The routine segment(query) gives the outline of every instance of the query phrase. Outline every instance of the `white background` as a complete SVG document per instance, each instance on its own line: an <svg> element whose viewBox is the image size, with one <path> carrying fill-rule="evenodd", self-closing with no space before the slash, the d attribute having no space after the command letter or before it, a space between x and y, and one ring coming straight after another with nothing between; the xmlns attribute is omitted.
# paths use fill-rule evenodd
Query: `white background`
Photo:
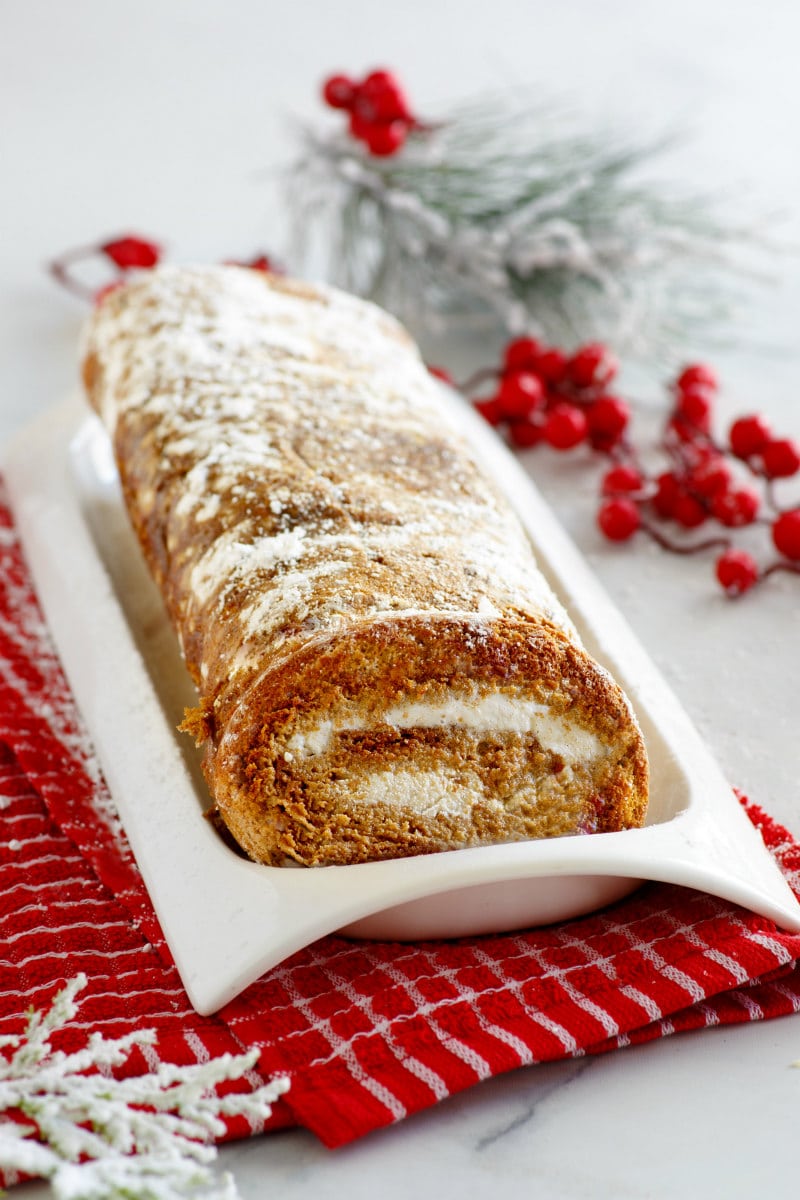
<svg viewBox="0 0 800 1200"><path fill-rule="evenodd" d="M451 101L501 86L529 84L572 101L584 120L608 117L636 136L682 127L690 136L662 168L666 179L718 195L734 219L747 215L780 250L765 262L772 280L753 294L748 320L732 334L732 345L711 355L724 378L723 414L761 409L782 432L800 437L800 213L800 71L800 9L792 0L644 3L627 0L536 0L272 3L177 0L0 0L0 438L73 387L82 305L53 286L43 264L66 248L129 230L155 235L178 259L211 260L282 250L287 229L275 172L292 157L292 116L330 120L315 98L320 79L335 68L357 73L384 63L398 68L419 111L434 115ZM633 1197L793 1195L794 1143L800 1106L800 1020L790 1020L687 1036L598 1059L531 1069L483 1086L335 1155L321 1149L307 1133L291 1132L225 1150L243 1195L394 1196L482 1195L499 1188L508 1196ZM595 472L578 456L556 462L544 452L530 455L531 469L714 748L730 778L800 835L800 636L800 580L783 576L733 606L716 593L709 563L604 546L592 523ZM644 388L657 397L659 379L652 370ZM700 329L692 352L710 354Z"/></svg>

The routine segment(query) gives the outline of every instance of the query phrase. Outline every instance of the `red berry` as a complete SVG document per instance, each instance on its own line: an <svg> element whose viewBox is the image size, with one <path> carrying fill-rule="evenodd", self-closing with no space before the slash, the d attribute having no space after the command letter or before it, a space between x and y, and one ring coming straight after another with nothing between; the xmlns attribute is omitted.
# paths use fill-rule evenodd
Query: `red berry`
<svg viewBox="0 0 800 1200"><path fill-rule="evenodd" d="M504 370L508 371L519 370L536 370L537 358L542 352L542 345L537 339L530 337L522 337L511 341L507 344L504 354Z"/></svg>
<svg viewBox="0 0 800 1200"><path fill-rule="evenodd" d="M682 450L685 462L693 471L719 464L722 460L719 451L707 441L698 440L690 443L684 443Z"/></svg>
<svg viewBox="0 0 800 1200"><path fill-rule="evenodd" d="M355 99L356 105L367 120L376 123L386 123L398 120L409 123L413 118L402 87L394 74L383 69L369 74L357 89Z"/></svg>
<svg viewBox="0 0 800 1200"><path fill-rule="evenodd" d="M351 109L355 99L357 86L354 80L343 74L337 74L326 79L322 88L322 95L326 104L335 109Z"/></svg>
<svg viewBox="0 0 800 1200"><path fill-rule="evenodd" d="M537 357L535 364L535 371L546 383L552 386L556 386L563 382L566 374L568 360L564 352L556 348L543 350Z"/></svg>
<svg viewBox="0 0 800 1200"><path fill-rule="evenodd" d="M590 431L588 435L588 442L592 449L602 454L610 455L620 442L621 436L611 436L602 434L594 433Z"/></svg>
<svg viewBox="0 0 800 1200"><path fill-rule="evenodd" d="M624 465L619 465L610 469L604 476L602 482L602 492L605 496L628 492L638 492L642 489L644 482L642 475L636 468Z"/></svg>
<svg viewBox="0 0 800 1200"><path fill-rule="evenodd" d="M761 462L764 473L768 478L785 478L795 475L800 469L800 448L791 439L782 439L767 442L761 452Z"/></svg>
<svg viewBox="0 0 800 1200"><path fill-rule="evenodd" d="M252 270L281 275L284 274L283 268L276 262L272 260L265 254L258 254L248 260L230 259L224 260L224 265L235 266Z"/></svg>
<svg viewBox="0 0 800 1200"><path fill-rule="evenodd" d="M602 343L591 343L579 348L568 362L568 375L571 382L578 388L598 387L606 385L613 379L618 370L618 362L612 352Z"/></svg>
<svg viewBox="0 0 800 1200"><path fill-rule="evenodd" d="M714 392L718 391L718 380L716 374L712 368L705 364L700 363L687 365L676 379L676 386L679 392L683 392L696 388Z"/></svg>
<svg viewBox="0 0 800 1200"><path fill-rule="evenodd" d="M667 422L667 430L672 436L685 445L688 445L694 442L701 432L694 424L688 422L680 416L674 416Z"/></svg>
<svg viewBox="0 0 800 1200"><path fill-rule="evenodd" d="M545 404L545 396L543 384L538 376L528 371L515 371L504 376L498 392L498 400L504 415L509 418L520 418L527 417Z"/></svg>
<svg viewBox="0 0 800 1200"><path fill-rule="evenodd" d="M586 438L588 430L587 420L582 410L574 405L566 403L559 403L554 406L547 415L544 427L544 438L551 447L560 450L567 450L576 446Z"/></svg>
<svg viewBox="0 0 800 1200"><path fill-rule="evenodd" d="M385 124L373 125L366 135L364 139L371 154L380 157L387 157L396 153L403 145L407 136L407 126L403 121L395 120Z"/></svg>
<svg viewBox="0 0 800 1200"><path fill-rule="evenodd" d="M800 508L782 513L775 521L772 526L772 536L774 544L780 553L790 559L800 560Z"/></svg>
<svg viewBox="0 0 800 1200"><path fill-rule="evenodd" d="M694 386L679 394L676 409L676 413L679 418L704 433L710 432L713 405L709 393Z"/></svg>
<svg viewBox="0 0 800 1200"><path fill-rule="evenodd" d="M641 526L641 518L639 510L635 504L629 499L620 498L606 501L599 509L597 519L598 525L605 536L611 541L624 541L631 537Z"/></svg>
<svg viewBox="0 0 800 1200"><path fill-rule="evenodd" d="M590 433L617 442L630 421L630 409L624 400L612 395L602 395L589 406L587 413L587 417Z"/></svg>
<svg viewBox="0 0 800 1200"><path fill-rule="evenodd" d="M674 513L675 504L682 491L680 483L676 475L671 472L665 472L656 478L657 490L652 499L652 504L659 516L670 519Z"/></svg>
<svg viewBox="0 0 800 1200"><path fill-rule="evenodd" d="M104 243L100 249L116 266L123 270L135 268L151 268L157 264L161 256L161 248L155 244L135 236L127 236Z"/></svg>
<svg viewBox="0 0 800 1200"><path fill-rule="evenodd" d="M429 374L450 386L456 386L452 374L445 368L435 365L429 365L427 367Z"/></svg>
<svg viewBox="0 0 800 1200"><path fill-rule="evenodd" d="M366 142L372 131L375 127L373 122L367 118L357 109L353 109L350 114L349 125L349 129L352 136L357 139Z"/></svg>
<svg viewBox="0 0 800 1200"><path fill-rule="evenodd" d="M687 485L690 491L703 498L709 499L728 490L732 481L732 474L729 468L723 460L716 455L692 468L687 477Z"/></svg>
<svg viewBox="0 0 800 1200"><path fill-rule="evenodd" d="M721 555L716 564L716 577L729 596L734 597L740 595L751 588L758 581L759 571L757 563L747 552L732 549L726 551Z"/></svg>
<svg viewBox="0 0 800 1200"><path fill-rule="evenodd" d="M757 493L749 489L741 489L736 491L719 493L713 497L711 505L712 515L725 526L733 528L752 524L758 513L761 501Z"/></svg>
<svg viewBox="0 0 800 1200"><path fill-rule="evenodd" d="M225 260L227 265L237 266L266 273L283 274L283 270L279 265L264 254L254 255L250 260Z"/></svg>
<svg viewBox="0 0 800 1200"><path fill-rule="evenodd" d="M519 448L530 448L536 445L542 440L543 428L541 424L524 418L510 421L508 427L510 441Z"/></svg>
<svg viewBox="0 0 800 1200"><path fill-rule="evenodd" d="M761 452L771 437L771 431L770 427L764 418L758 415L750 415L738 419L731 425L729 436L730 446L734 455L743 459L748 459Z"/></svg>
<svg viewBox="0 0 800 1200"><path fill-rule="evenodd" d="M672 518L685 528L695 528L702 524L707 518L707 511L700 501L680 488L673 505Z"/></svg>
<svg viewBox="0 0 800 1200"><path fill-rule="evenodd" d="M504 421L504 415L501 406L497 397L489 397L474 401L474 408L491 426L498 426Z"/></svg>

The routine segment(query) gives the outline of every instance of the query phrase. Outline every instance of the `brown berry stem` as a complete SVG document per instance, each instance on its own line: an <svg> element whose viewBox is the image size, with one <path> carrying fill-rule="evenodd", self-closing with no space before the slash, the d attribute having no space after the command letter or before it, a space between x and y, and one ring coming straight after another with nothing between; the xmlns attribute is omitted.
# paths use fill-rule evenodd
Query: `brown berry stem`
<svg viewBox="0 0 800 1200"><path fill-rule="evenodd" d="M800 575L800 562L776 561L761 572L761 580L765 579L771 575L781 572L791 573Z"/></svg>
<svg viewBox="0 0 800 1200"><path fill-rule="evenodd" d="M764 481L765 495L768 503L777 515L784 511L779 503L775 493L775 480L767 476L762 472L756 472Z"/></svg>
<svg viewBox="0 0 800 1200"><path fill-rule="evenodd" d="M711 549L718 548L726 549L730 547L730 539L722 536L705 539L700 542L688 544L674 542L648 521L642 520L641 529L645 532L660 546L666 551L681 555L691 555Z"/></svg>
<svg viewBox="0 0 800 1200"><path fill-rule="evenodd" d="M425 134L430 134L447 127L448 122L444 121L438 121L434 122L421 120L413 116L409 122L409 131Z"/></svg>
<svg viewBox="0 0 800 1200"><path fill-rule="evenodd" d="M463 382L455 384L456 389L464 394L468 394L476 388L489 381L495 382L501 373L495 368L481 368Z"/></svg>
<svg viewBox="0 0 800 1200"><path fill-rule="evenodd" d="M644 476L645 472L637 449L625 433L619 441L607 451L602 451L613 463L631 465Z"/></svg>
<svg viewBox="0 0 800 1200"><path fill-rule="evenodd" d="M69 269L72 264L97 253L97 246L87 246L70 251L51 261L48 265L49 272L58 283L68 291L83 300L93 301L95 293L93 289L81 283L72 276Z"/></svg>

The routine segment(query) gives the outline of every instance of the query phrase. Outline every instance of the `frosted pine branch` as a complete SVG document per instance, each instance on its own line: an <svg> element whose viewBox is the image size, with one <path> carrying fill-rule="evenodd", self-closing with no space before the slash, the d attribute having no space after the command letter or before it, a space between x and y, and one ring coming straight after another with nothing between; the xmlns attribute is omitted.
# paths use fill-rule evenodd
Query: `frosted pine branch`
<svg viewBox="0 0 800 1200"><path fill-rule="evenodd" d="M88 981L80 974L57 994L47 1012L31 1012L24 1035L0 1038L0 1168L49 1179L57 1200L170 1200L188 1195L216 1200L234 1200L238 1193L230 1176L217 1176L208 1168L217 1155L213 1141L226 1131L223 1118L240 1115L259 1125L269 1117L272 1103L288 1090L288 1079L278 1078L252 1092L217 1096L215 1089L222 1082L239 1079L257 1062L257 1050L240 1055L224 1054L209 1062L190 1066L161 1065L156 1072L124 1080L112 1079L107 1071L123 1064L134 1047L154 1044L157 1035L149 1029L111 1040L94 1033L85 1048L73 1053L52 1050L50 1035L71 1020L77 1011L76 996Z"/></svg>
<svg viewBox="0 0 800 1200"><path fill-rule="evenodd" d="M507 334L536 333L562 343L600 336L636 354L675 348L700 326L704 336L735 310L744 269L740 250L755 239L719 221L708 197L670 194L664 185L641 183L641 169L657 157L660 146L629 147L604 134L578 131L553 108L510 100L476 103L411 138L399 155L377 159L347 133L300 129L302 150L288 178L295 225L295 259L313 257L315 236L329 251L331 277L347 288L376 299L414 324L441 328L471 320L501 326Z"/></svg>

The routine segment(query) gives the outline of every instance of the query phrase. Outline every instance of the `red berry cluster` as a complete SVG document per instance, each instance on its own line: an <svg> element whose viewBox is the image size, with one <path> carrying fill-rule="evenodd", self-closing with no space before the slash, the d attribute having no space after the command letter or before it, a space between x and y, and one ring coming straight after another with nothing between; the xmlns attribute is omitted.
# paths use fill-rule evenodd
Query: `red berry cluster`
<svg viewBox="0 0 800 1200"><path fill-rule="evenodd" d="M725 536L680 550L718 546L725 547L716 564L717 580L730 596L740 595L777 570L793 570L800 557L800 509L781 510L776 504L771 482L800 473L800 449L791 439L775 437L762 415L741 416L728 430L727 444L716 444L711 429L718 380L709 366L698 364L686 367L672 385L673 406L661 444L671 460L669 469L649 481L642 478L625 498L607 474L602 491L613 497L602 504L598 520L605 535L624 540L643 524L642 508L664 521L672 521L689 530L715 520L725 529L735 529L761 522L769 525L773 543L784 559L762 569L750 553L732 546ZM743 481L733 468L734 460L750 474L750 480Z"/></svg>
<svg viewBox="0 0 800 1200"><path fill-rule="evenodd" d="M163 249L154 242L135 235L125 235L108 241L71 250L50 263L50 272L60 284L82 298L98 304L108 295L122 285L129 272L153 268L162 260ZM99 257L115 268L115 277L99 288L87 285L79 279L80 266ZM226 260L227 264L282 275L282 268L265 254L259 253L247 261L235 260Z"/></svg>
<svg viewBox="0 0 800 1200"><path fill-rule="evenodd" d="M587 442L596 450L610 452L621 444L630 418L630 410L625 401L608 390L618 370L617 359L604 344L598 343L585 344L570 357L558 348L545 346L534 338L524 337L508 343L500 370L488 373L498 384L493 395L475 401L475 407L492 425L504 427L512 444L521 448L529 448L543 442L562 452Z"/></svg>
<svg viewBox="0 0 800 1200"><path fill-rule="evenodd" d="M461 388L468 393L487 378L497 382L493 394L473 401L476 408L491 425L504 429L512 445L526 449L542 442L561 452L585 443L614 462L602 479L598 526L609 541L624 542L641 530L668 551L686 555L713 548L724 550L716 565L717 578L729 596L737 596L778 570L800 573L800 508L781 509L774 498L774 481L800 474L800 447L791 439L775 436L762 416L749 415L732 422L725 445L714 442L712 424L718 384L714 371L704 363L686 366L669 387L670 408L660 445L668 460L668 468L658 473L646 472L629 437L631 411L627 403L609 390L619 368L615 357L603 343L586 344L571 355L530 338L518 338L507 345L500 367L480 371ZM748 552L732 547L730 530L757 523L769 525L773 543L782 558L762 569ZM716 536L697 542L675 541L664 529L670 523L688 531L712 521L723 527ZM452 382L441 368L432 368L433 373ZM746 469L749 479L736 474Z"/></svg>
<svg viewBox="0 0 800 1200"><path fill-rule="evenodd" d="M625 541L641 528L666 548L683 554L716 547L724 549L716 564L717 579L729 596L738 596L777 570L795 570L800 556L800 509L781 510L774 498L773 481L800 473L800 448L790 439L775 437L764 418L758 415L743 416L731 424L725 445L716 443L712 433L713 408L718 385L714 372L703 363L686 367L670 387L671 407L661 445L671 461L669 469L653 477L643 474L631 447L626 462L607 472L602 483L603 500L598 515L598 525L610 540ZM752 555L731 545L729 534L692 544L675 544L652 524L654 518L691 530L714 520L727 531L760 522L769 525L773 542L783 559L761 569ZM749 473L750 479L743 481L734 468L734 462Z"/></svg>
<svg viewBox="0 0 800 1200"><path fill-rule="evenodd" d="M153 241L137 235L127 234L104 242L74 249L65 253L50 263L50 272L60 284L82 298L99 303L110 293L120 286L129 272L135 270L152 268L160 262L163 252L161 247ZM115 269L115 277L99 288L85 284L74 273L74 267L99 257Z"/></svg>
<svg viewBox="0 0 800 1200"><path fill-rule="evenodd" d="M330 107L347 111L350 115L349 127L351 135L365 144L372 155L383 157L391 156L401 149L409 133L418 123L412 114L404 91L395 75L387 70L377 70L370 73L360 82L342 74L334 75L325 80L322 89L323 98Z"/></svg>

